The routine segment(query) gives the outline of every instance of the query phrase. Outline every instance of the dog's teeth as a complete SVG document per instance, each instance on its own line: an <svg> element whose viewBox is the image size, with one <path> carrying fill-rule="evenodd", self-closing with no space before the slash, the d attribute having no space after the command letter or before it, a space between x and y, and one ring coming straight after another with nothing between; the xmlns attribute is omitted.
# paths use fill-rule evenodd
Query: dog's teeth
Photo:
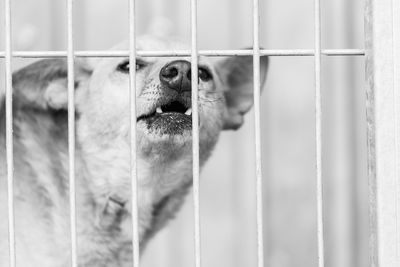
<svg viewBox="0 0 400 267"><path fill-rule="evenodd" d="M185 113L185 114L190 116L192 114L192 110L190 107Z"/></svg>
<svg viewBox="0 0 400 267"><path fill-rule="evenodd" d="M161 114L162 113L164 112L162 111L161 107L157 107L156 110L156 112Z"/></svg>

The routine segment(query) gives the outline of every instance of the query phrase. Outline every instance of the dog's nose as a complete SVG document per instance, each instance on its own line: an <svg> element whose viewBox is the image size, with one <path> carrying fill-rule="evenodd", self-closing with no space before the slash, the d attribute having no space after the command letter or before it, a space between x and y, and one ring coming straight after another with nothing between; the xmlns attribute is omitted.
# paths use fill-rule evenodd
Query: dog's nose
<svg viewBox="0 0 400 267"><path fill-rule="evenodd" d="M171 89L175 90L180 93L186 91L191 91L191 66L190 62L183 60L177 60L171 62L167 64L161 69L160 74L160 79L161 83Z"/></svg>

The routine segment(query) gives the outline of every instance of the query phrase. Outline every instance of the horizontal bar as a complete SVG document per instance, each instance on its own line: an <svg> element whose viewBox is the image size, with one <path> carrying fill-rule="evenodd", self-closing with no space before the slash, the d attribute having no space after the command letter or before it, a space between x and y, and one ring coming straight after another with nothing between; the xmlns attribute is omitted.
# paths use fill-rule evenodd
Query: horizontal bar
<svg viewBox="0 0 400 267"><path fill-rule="evenodd" d="M363 49L322 49L321 52L322 55L331 56L365 56L365 50Z"/></svg>
<svg viewBox="0 0 400 267"><path fill-rule="evenodd" d="M67 51L13 51L11 56L18 58L58 58L67 57ZM282 50L268 49L260 49L260 56L315 56L314 49L286 49ZM73 56L80 57L129 57L129 50L112 51L106 50L101 50L97 51L75 51ZM154 51L144 51L138 50L136 54L142 57L187 57L191 56L191 51L189 50ZM252 56L254 50L198 50L198 56ZM365 56L365 49L326 49L321 51L321 54L327 56ZM6 53L2 50L0 53L0 58L4 58Z"/></svg>

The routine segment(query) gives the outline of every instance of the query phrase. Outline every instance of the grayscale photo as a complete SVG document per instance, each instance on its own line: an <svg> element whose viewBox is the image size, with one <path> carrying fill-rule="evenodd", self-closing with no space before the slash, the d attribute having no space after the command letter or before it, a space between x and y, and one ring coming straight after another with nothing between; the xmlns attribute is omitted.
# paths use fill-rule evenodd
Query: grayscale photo
<svg viewBox="0 0 400 267"><path fill-rule="evenodd" d="M119 0L0 0L0 267L367 267L400 267L400 67L400 1L394 0Z"/></svg>

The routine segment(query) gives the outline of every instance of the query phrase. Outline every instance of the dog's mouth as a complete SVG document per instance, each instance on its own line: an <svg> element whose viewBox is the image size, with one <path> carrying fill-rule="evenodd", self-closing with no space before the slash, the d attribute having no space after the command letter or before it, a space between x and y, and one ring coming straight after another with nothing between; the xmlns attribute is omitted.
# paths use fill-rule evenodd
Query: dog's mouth
<svg viewBox="0 0 400 267"><path fill-rule="evenodd" d="M157 132L161 134L167 134L171 135L182 134L186 131L190 131L192 126L192 111L191 107L186 104L183 101L175 100L170 102L156 107L156 109L151 114L142 115L138 117L137 121L143 121L147 124L147 129L153 131Z"/></svg>

